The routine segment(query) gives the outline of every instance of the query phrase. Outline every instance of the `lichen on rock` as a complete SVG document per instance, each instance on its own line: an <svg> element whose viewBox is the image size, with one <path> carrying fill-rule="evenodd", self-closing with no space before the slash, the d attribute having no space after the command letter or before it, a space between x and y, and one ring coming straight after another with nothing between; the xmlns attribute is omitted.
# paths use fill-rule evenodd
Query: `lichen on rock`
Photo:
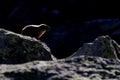
<svg viewBox="0 0 120 80"><path fill-rule="evenodd" d="M54 61L30 61L32 62L16 65L8 65L4 64L0 65L0 80L34 80L32 79L37 80L120 80L120 62L118 60L114 59L107 59L99 57L95 57L89 56L87 57L83 56L80 56L71 58L65 60L65 59Z"/></svg>
<svg viewBox="0 0 120 80"><path fill-rule="evenodd" d="M0 29L0 63L15 64L27 62L35 60L53 60L52 56L51 58L52 55L49 47L44 43L39 40L38 40L34 38L32 38L28 36L24 36L20 34L15 33L4 29Z"/></svg>
<svg viewBox="0 0 120 80"><path fill-rule="evenodd" d="M26 36L25 36L18 34L2 29L0 29L0 63L5 63L0 65L0 80L46 80L119 80L120 78L120 61L112 58L120 58L120 46L113 40L108 36L101 36L97 38L91 43L87 43L82 46L84 47L82 47L71 56L67 58L56 60L54 61L53 58L54 57L51 53L49 48L46 44L42 42L37 40L37 39ZM42 61L44 60L53 60L53 61ZM18 64L19 63L23 63L22 64ZM17 64L13 64L16 63L18 63ZM102 58L105 57L107 58ZM108 58L110 59L105 59Z"/></svg>

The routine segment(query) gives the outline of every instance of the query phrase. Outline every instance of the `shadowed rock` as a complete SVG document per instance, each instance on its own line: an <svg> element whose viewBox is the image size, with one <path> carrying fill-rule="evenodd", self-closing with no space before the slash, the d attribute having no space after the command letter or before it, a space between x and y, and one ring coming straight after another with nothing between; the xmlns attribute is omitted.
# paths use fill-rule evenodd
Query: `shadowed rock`
<svg viewBox="0 0 120 80"><path fill-rule="evenodd" d="M28 37L29 36L25 36L18 34L14 33L10 31L2 29L0 29L0 63L9 64L15 64L27 62L35 60L53 60L53 58L51 57L53 57L49 48L46 44L34 38Z"/></svg>
<svg viewBox="0 0 120 80"><path fill-rule="evenodd" d="M97 56L107 58L113 58L120 59L120 46L113 40L108 36L101 36L97 38L92 42L90 43L86 43L81 47L71 56L70 57L78 56L82 55L91 56Z"/></svg>

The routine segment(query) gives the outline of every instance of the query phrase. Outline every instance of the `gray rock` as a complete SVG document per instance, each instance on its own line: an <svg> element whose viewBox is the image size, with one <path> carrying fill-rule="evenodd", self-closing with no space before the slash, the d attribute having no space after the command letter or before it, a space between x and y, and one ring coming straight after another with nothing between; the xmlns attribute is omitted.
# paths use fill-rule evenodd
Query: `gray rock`
<svg viewBox="0 0 120 80"><path fill-rule="evenodd" d="M30 60L24 61L28 63L18 64L5 64L5 63L0 65L0 80L120 80L120 61L113 58L119 58L119 54L120 48L118 44L108 36L102 36L100 37L99 37L92 43L85 44L82 48L85 53L85 51L92 52L92 50L95 54L93 56L93 53L84 55L83 56L74 54L70 57L64 59L52 61L48 61L44 61L40 59L34 59L37 61ZM20 51L21 51L21 55L22 53L26 54L23 52L21 50L21 47L23 50L24 46L26 51L32 50L31 49L31 45L35 45L35 43L37 47L37 51L39 48L40 50L39 54L41 54L41 50L45 51L49 52L50 56L50 59L47 60L52 60L52 56L53 57L50 53L50 50L46 45L39 41L33 38L25 36L8 31L4 30L5 29L0 29L0 45L1 53L0 53L2 56L1 60L4 61L4 58L11 61L5 62L14 63L13 59L14 60L19 60L19 57L17 56L12 55L13 56L15 57L9 58L10 57L12 53L13 52L9 52L9 48L15 51L16 55L18 55ZM30 55L26 55L25 58L29 58L27 56L31 55L33 53L27 53ZM8 53L4 50L7 49L8 49ZM107 58L101 58L103 57L109 57ZM36 52L33 54L37 55ZM44 56L41 57L45 57L45 60L46 60L46 57ZM25 43L20 43L23 42L24 42L25 39ZM13 47L16 45L17 45L17 47ZM20 42L18 44L17 40L18 41ZM21 45L24 45L22 48ZM36 46L34 49L36 50ZM13 44L10 43L11 41ZM5 40L7 39L8 41ZM16 50L18 49L19 51ZM3 54L6 53L8 54ZM99 56L101 57L96 57ZM32 62L27 62L30 61ZM10 38L10 42L9 41ZM87 44L87 48L86 46Z"/></svg>
<svg viewBox="0 0 120 80"><path fill-rule="evenodd" d="M97 56L107 58L111 58L120 59L120 46L113 40L107 35L105 36L101 36L97 38L92 42L90 43L86 43L81 47L72 55L70 57L78 56L82 55L91 56Z"/></svg>
<svg viewBox="0 0 120 80"><path fill-rule="evenodd" d="M16 65L8 65L4 64L0 65L0 80L120 80L120 62L118 60L114 59L107 59L99 57L92 57L88 56L88 57L83 56L79 56L77 57L55 61L34 61L27 63Z"/></svg>
<svg viewBox="0 0 120 80"><path fill-rule="evenodd" d="M0 29L0 63L9 64L15 64L27 62L35 60L53 60L53 55L52 55L50 50L48 46L44 43L34 38L28 37L30 36L25 36L9 31L4 29Z"/></svg>

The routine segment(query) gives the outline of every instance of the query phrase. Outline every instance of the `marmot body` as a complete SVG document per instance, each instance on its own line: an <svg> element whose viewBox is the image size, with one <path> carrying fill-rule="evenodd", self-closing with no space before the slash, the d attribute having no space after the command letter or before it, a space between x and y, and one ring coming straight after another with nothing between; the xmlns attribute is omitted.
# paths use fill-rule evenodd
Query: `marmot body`
<svg viewBox="0 0 120 80"><path fill-rule="evenodd" d="M41 25L28 25L23 28L21 34L29 36L34 37L38 39L42 36L45 32L50 30L50 27L48 25L44 24L39 24Z"/></svg>

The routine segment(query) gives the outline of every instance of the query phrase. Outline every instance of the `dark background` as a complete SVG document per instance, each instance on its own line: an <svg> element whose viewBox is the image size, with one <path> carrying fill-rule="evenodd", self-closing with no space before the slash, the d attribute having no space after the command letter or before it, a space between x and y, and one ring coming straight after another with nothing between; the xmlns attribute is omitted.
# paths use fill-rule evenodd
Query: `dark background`
<svg viewBox="0 0 120 80"><path fill-rule="evenodd" d="M120 34L120 21L119 16L120 18L119 7L119 2L115 1L109 1L89 0L31 0L33 1L27 0L15 0L17 1L12 0L6 1L8 0L0 0L0 27L9 30L13 31L17 33L20 33L22 28L27 25L34 24L38 25L39 24L44 23L50 26L51 26L51 30L48 32L43 36L42 35L41 41L46 42L47 45L51 48L52 54L58 58L63 58L69 56L74 53L77 49L85 43L93 41L96 37L103 35L108 35L119 43L120 43L120 38L119 40Z"/></svg>

